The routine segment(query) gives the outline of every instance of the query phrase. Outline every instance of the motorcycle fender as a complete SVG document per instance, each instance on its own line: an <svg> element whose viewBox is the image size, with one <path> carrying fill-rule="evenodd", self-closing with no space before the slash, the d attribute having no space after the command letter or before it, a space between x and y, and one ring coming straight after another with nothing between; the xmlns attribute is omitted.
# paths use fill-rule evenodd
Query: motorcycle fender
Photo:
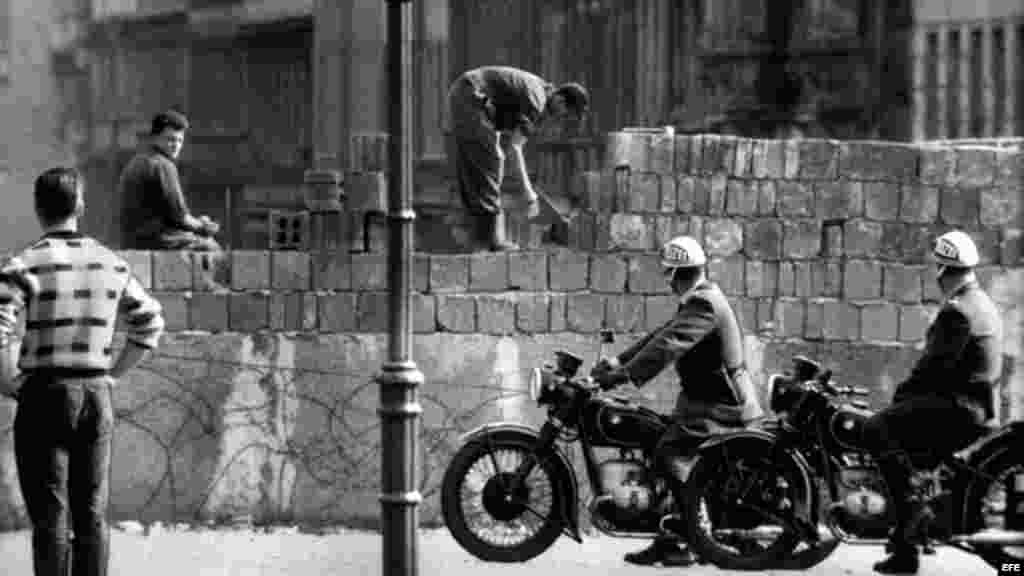
<svg viewBox="0 0 1024 576"><path fill-rule="evenodd" d="M551 449L557 465L561 470L561 482L565 494L564 507L562 511L564 527L572 538L578 542L582 542L579 525L579 494L578 481L573 466L564 451L556 444L552 444ZM478 427L462 435L459 440L460 447L470 442L479 441L485 442L488 437L495 438L510 437L532 442L536 442L541 434L537 428L520 423L510 422L492 422Z"/></svg>
<svg viewBox="0 0 1024 576"><path fill-rule="evenodd" d="M1024 439L1024 422L1013 422L994 433L979 439L970 446L958 452L956 456L973 469L985 471L996 458L1002 456L1007 450L1019 448ZM962 493L964 495L960 512L960 518L961 526L965 528L970 522L969 511L970 505L969 498L978 488L980 480L974 479L965 486Z"/></svg>

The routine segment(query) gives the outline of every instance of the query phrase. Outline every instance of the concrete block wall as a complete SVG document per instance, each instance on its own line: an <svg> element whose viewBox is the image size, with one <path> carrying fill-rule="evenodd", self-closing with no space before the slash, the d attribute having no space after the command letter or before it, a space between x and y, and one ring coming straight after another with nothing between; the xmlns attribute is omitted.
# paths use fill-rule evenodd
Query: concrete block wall
<svg viewBox="0 0 1024 576"><path fill-rule="evenodd" d="M1022 396L1021 311L1024 286L1020 250L1020 211L1024 154L985 148L953 149L864 142L758 141L712 136L674 137L650 131L609 134L604 170L579 174L572 192L581 207L571 222L572 247L475 254L416 253L413 265L414 358L424 373L421 466L424 522L437 521L439 479L461 433L494 419L540 423L544 415L526 398L527 372L561 348L583 356L588 367L599 355L598 331L606 327L619 334L612 353L663 322L676 307L659 268L657 246L676 233L698 235L712 256L709 273L731 297L746 327L749 365L760 383L800 352L818 358L845 381L872 388L874 404L885 402L916 360L924 331L939 302L926 256L931 237L955 224L975 234L984 252L983 280L1003 309L1006 323L1004 415L1019 417ZM377 518L379 442L375 377L386 355L387 301L386 255L382 250L354 252L340 247L316 251L235 251L218 264L197 253L123 252L138 277L163 302L169 332L157 356L119 383L112 507L116 518L214 521L242 516L268 522L367 523ZM0 507L9 527L24 524L14 473L10 434L0 436ZM646 388L654 405L669 410L676 388L669 370ZM0 402L0 429L8 429L14 406Z"/></svg>

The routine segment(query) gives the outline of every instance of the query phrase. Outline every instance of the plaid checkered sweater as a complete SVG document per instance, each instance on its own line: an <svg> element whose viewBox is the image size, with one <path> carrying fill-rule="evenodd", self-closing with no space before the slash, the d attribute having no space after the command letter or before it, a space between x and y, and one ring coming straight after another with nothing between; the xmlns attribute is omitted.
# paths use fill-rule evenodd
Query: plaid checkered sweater
<svg viewBox="0 0 1024 576"><path fill-rule="evenodd" d="M25 331L22 339L19 366L23 371L51 368L91 371L110 369L113 358L112 342L118 315L123 315L128 340L144 348L155 348L164 328L160 303L148 294L131 272L127 263L114 252L93 239L72 231L58 231L50 233L0 266L0 343L5 343L15 334L17 318L21 310L25 310Z"/></svg>

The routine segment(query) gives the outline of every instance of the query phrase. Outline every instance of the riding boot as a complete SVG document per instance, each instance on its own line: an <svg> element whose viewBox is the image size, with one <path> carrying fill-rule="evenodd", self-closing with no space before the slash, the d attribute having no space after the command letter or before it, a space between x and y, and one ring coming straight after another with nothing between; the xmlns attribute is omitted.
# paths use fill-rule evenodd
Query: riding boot
<svg viewBox="0 0 1024 576"><path fill-rule="evenodd" d="M625 562L636 565L651 566L659 563L666 567L686 567L697 563L697 557L687 548L681 547L672 539L659 536L655 538L654 542L646 548L637 552L627 553L624 557Z"/></svg>
<svg viewBox="0 0 1024 576"><path fill-rule="evenodd" d="M483 245L490 251L503 251L518 250L518 245L512 242L506 240L506 224L504 211L500 211L493 213L483 213L478 216L479 237Z"/></svg>

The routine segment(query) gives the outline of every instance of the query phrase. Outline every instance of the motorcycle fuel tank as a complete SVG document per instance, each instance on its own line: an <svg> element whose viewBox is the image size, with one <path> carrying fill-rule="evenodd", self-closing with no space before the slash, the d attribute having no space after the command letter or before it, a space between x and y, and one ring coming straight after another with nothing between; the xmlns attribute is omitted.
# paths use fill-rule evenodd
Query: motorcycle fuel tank
<svg viewBox="0 0 1024 576"><path fill-rule="evenodd" d="M662 419L656 412L641 406L609 400L598 400L586 408L586 429L590 431L592 445L623 448L643 449L653 447L665 429L665 424Z"/></svg>

